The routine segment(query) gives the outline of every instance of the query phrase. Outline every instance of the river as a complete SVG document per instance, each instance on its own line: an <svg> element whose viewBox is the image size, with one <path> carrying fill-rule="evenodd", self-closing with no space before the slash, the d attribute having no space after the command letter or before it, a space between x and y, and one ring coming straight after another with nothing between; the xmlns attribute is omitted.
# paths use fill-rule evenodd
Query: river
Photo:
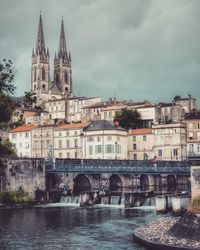
<svg viewBox="0 0 200 250"><path fill-rule="evenodd" d="M143 224L151 221L159 217L154 210L148 208L144 209L125 209L113 208L91 207L84 208L76 207L42 207L0 210L0 249L11 250L11 249L30 250L34 249L49 250L65 249L70 250L91 250L97 250L102 249L106 250L113 249L117 250L124 249L133 249L138 250L143 248L132 241L132 233L134 229Z"/></svg>

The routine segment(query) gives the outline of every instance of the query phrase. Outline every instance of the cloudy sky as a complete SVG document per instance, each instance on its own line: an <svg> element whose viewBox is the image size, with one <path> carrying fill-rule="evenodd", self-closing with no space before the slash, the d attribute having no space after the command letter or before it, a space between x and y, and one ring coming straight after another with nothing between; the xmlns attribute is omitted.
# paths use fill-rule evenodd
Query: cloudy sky
<svg viewBox="0 0 200 250"><path fill-rule="evenodd" d="M50 48L51 64L51 73L53 73L53 62L54 54L58 47L61 18L64 18L68 49L72 52L72 59L74 91L76 95L100 96L104 99L115 96L119 99L143 100L147 99L154 102L161 101L170 101L176 95L186 96L190 93L200 101L200 0L79 0L5 0L0 0L0 59L5 58L13 60L17 72L15 80L17 88L16 95L22 95L25 91L30 90L30 73L32 48L35 47L40 10L42 14L46 47Z"/></svg>

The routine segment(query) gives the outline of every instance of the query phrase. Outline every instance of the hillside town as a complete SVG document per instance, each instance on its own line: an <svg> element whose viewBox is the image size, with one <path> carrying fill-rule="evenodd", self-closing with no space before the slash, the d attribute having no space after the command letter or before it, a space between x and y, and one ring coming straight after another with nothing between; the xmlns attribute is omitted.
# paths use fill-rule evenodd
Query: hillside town
<svg viewBox="0 0 200 250"><path fill-rule="evenodd" d="M54 64L54 81L50 80L50 53L48 48L46 48L43 30L42 17L40 14L36 46L32 53L31 80L31 93L34 93L37 100L28 106L21 103L13 112L11 118L11 122L20 122L21 126L18 126L10 130L1 131L3 140L9 138L18 157L49 158L110 159L135 160L183 161L188 160L199 159L200 155L200 110L198 110L196 99L189 94L185 99L180 96L176 96L168 103L153 103L147 100L142 100L141 102L129 100L117 100L115 97L108 100L102 100L101 97L95 97L75 96L73 93L72 70L72 59L71 54L67 49L63 19L61 23L59 50L55 53ZM122 128L119 122L114 118L123 110L128 110L137 111L140 117L140 124L133 128Z"/></svg>

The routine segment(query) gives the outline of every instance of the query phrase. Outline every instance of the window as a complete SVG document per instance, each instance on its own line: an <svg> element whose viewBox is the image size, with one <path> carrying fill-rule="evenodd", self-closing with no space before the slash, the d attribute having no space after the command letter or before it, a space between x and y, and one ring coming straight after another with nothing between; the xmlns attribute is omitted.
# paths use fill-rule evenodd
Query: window
<svg viewBox="0 0 200 250"><path fill-rule="evenodd" d="M68 80L68 78L67 71L66 73L65 71L64 78L66 84Z"/></svg>
<svg viewBox="0 0 200 250"><path fill-rule="evenodd" d="M69 131L67 131L66 134L66 136L69 136Z"/></svg>
<svg viewBox="0 0 200 250"><path fill-rule="evenodd" d="M109 144L107 145L105 145L105 152L108 153L114 153L114 149L113 145Z"/></svg>
<svg viewBox="0 0 200 250"><path fill-rule="evenodd" d="M17 138L17 134L12 134L12 139L16 139Z"/></svg>
<svg viewBox="0 0 200 250"><path fill-rule="evenodd" d="M27 138L29 137L29 133L26 132L25 135L26 139Z"/></svg>
<svg viewBox="0 0 200 250"><path fill-rule="evenodd" d="M173 149L173 156L178 156L178 149Z"/></svg>
<svg viewBox="0 0 200 250"><path fill-rule="evenodd" d="M20 143L20 148L22 148L22 143Z"/></svg>
<svg viewBox="0 0 200 250"><path fill-rule="evenodd" d="M143 141L146 141L146 135L143 136Z"/></svg>
<svg viewBox="0 0 200 250"><path fill-rule="evenodd" d="M66 147L69 148L70 142L69 144L69 140L67 140L66 143Z"/></svg>
<svg viewBox="0 0 200 250"><path fill-rule="evenodd" d="M68 151L67 154L67 158L70 158L70 155Z"/></svg>
<svg viewBox="0 0 200 250"><path fill-rule="evenodd" d="M193 144L189 144L189 152L192 153L194 152L194 145Z"/></svg>
<svg viewBox="0 0 200 250"><path fill-rule="evenodd" d="M133 160L137 160L137 154L133 154Z"/></svg>
<svg viewBox="0 0 200 250"><path fill-rule="evenodd" d="M62 148L62 141L60 139L59 144L59 148Z"/></svg>
<svg viewBox="0 0 200 250"><path fill-rule="evenodd" d="M104 119L107 119L107 112L104 112Z"/></svg>
<svg viewBox="0 0 200 250"><path fill-rule="evenodd" d="M198 129L200 129L200 123L198 123L197 126Z"/></svg>
<svg viewBox="0 0 200 250"><path fill-rule="evenodd" d="M133 144L133 150L136 150L137 148L136 144Z"/></svg>
<svg viewBox="0 0 200 250"><path fill-rule="evenodd" d="M59 153L59 158L62 158L62 153Z"/></svg>
<svg viewBox="0 0 200 250"><path fill-rule="evenodd" d="M95 148L95 153L102 153L102 145L96 145Z"/></svg>
<svg viewBox="0 0 200 250"><path fill-rule="evenodd" d="M60 131L59 134L60 138L62 135L62 133Z"/></svg>
<svg viewBox="0 0 200 250"><path fill-rule="evenodd" d="M158 150L158 157L162 157L162 150Z"/></svg>
<svg viewBox="0 0 200 250"><path fill-rule="evenodd" d="M109 141L112 141L112 136L107 136L107 140Z"/></svg>
<svg viewBox="0 0 200 250"><path fill-rule="evenodd" d="M121 153L121 145L115 144L115 152L119 154Z"/></svg>
<svg viewBox="0 0 200 250"><path fill-rule="evenodd" d="M136 139L136 136L133 136L133 140L135 143Z"/></svg>
<svg viewBox="0 0 200 250"><path fill-rule="evenodd" d="M98 143L99 142L101 141L101 137L99 135L97 138Z"/></svg>
<svg viewBox="0 0 200 250"><path fill-rule="evenodd" d="M45 70L46 69L42 68L42 80L45 80Z"/></svg>
<svg viewBox="0 0 200 250"><path fill-rule="evenodd" d="M34 71L34 81L36 81L37 76L36 72L36 68ZM36 88L36 85L35 86Z"/></svg>
<svg viewBox="0 0 200 250"><path fill-rule="evenodd" d="M200 144L198 144L197 147L197 151L199 154L200 150Z"/></svg>
<svg viewBox="0 0 200 250"><path fill-rule="evenodd" d="M93 154L93 146L91 144L89 147L89 154Z"/></svg>
<svg viewBox="0 0 200 250"><path fill-rule="evenodd" d="M93 141L93 137L91 136L90 135L87 139L88 142Z"/></svg>
<svg viewBox="0 0 200 250"><path fill-rule="evenodd" d="M77 131L76 132L75 130L74 135L77 136Z"/></svg>
<svg viewBox="0 0 200 250"><path fill-rule="evenodd" d="M113 112L109 111L109 118L112 118L112 113Z"/></svg>
<svg viewBox="0 0 200 250"><path fill-rule="evenodd" d="M78 147L78 142L77 144L78 140L76 139L74 139L74 146L77 147Z"/></svg>

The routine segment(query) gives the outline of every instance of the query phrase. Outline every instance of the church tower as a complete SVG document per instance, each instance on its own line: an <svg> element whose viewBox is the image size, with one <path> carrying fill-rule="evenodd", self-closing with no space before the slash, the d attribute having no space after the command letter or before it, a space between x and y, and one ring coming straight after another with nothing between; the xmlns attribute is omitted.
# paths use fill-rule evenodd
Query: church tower
<svg viewBox="0 0 200 250"><path fill-rule="evenodd" d="M49 99L50 76L50 72L49 59L50 58L49 54L49 50L45 48L44 35L43 31L42 18L41 14L40 13L39 22L38 32L37 36L36 47L37 48L33 49L32 55L31 80L31 90L36 94L37 98L37 105L41 106L43 103Z"/></svg>
<svg viewBox="0 0 200 250"><path fill-rule="evenodd" d="M67 49L65 36L63 18L61 24L60 38L58 51L59 52L55 53L54 66L54 84L56 84L56 85L64 96L71 96L73 92L72 87L72 75L71 60L71 56L70 52L68 53Z"/></svg>

